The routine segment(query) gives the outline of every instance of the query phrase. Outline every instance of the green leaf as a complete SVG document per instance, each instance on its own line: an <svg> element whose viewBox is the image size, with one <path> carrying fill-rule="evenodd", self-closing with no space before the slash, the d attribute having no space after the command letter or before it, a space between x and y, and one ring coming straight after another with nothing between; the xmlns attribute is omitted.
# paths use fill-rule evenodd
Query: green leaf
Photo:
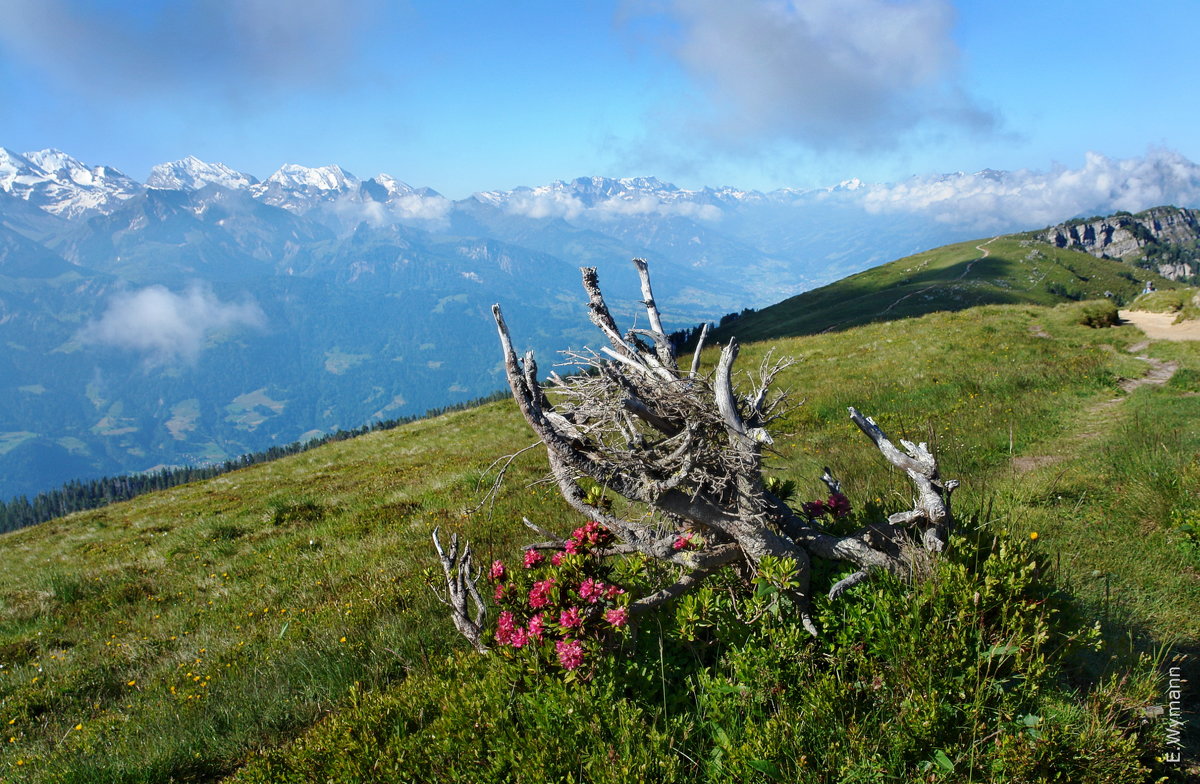
<svg viewBox="0 0 1200 784"><path fill-rule="evenodd" d="M954 762L940 749L935 751L934 756L934 760L939 767L948 772L953 772L955 767Z"/></svg>
<svg viewBox="0 0 1200 784"><path fill-rule="evenodd" d="M761 759L751 760L747 763L750 767L775 779L779 779L781 775L776 765L769 760Z"/></svg>
<svg viewBox="0 0 1200 784"><path fill-rule="evenodd" d="M984 654L985 658L989 659L1001 656L1007 656L1015 654L1019 651L1019 647L1011 645L1004 645L996 644Z"/></svg>

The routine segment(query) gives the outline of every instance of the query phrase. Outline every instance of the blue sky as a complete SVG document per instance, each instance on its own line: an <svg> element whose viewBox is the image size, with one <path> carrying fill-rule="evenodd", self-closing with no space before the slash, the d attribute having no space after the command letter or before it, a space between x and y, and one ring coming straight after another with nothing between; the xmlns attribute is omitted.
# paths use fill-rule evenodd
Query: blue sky
<svg viewBox="0 0 1200 784"><path fill-rule="evenodd" d="M1161 147L1200 160L1199 4L1191 0L1128 2L888 0L600 0L467 3L373 0L193 0L122 2L107 0L0 0L0 145L19 151L55 146L91 164L107 163L143 180L153 164L193 154L264 178L285 162L313 166L336 163L364 179L381 171L450 196L587 175L654 176L687 187L727 184L760 189L829 185L852 177L878 182L955 170L1078 168L1088 151L1128 159Z"/></svg>

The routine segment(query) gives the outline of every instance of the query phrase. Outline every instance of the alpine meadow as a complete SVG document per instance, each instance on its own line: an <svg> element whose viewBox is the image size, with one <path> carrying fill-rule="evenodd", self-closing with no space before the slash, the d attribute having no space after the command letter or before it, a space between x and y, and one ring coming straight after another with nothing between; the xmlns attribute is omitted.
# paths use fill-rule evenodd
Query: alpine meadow
<svg viewBox="0 0 1200 784"><path fill-rule="evenodd" d="M908 257L726 324L747 326L738 367L791 356L773 380L795 403L770 425L773 444L761 454L766 487L780 498L824 499L826 469L838 478L846 509L805 507L811 525L840 538L909 509L912 485L850 421L848 406L867 412L894 439L926 442L944 477L958 479L948 543L940 553L907 547L904 570L876 569L832 600L827 593L856 567L813 559L807 594L812 631L797 608L795 574L768 560L720 571L677 598L604 624L546 616L543 637L516 644L495 626L505 584L523 592L540 576L562 586L549 606L585 602L578 579L612 588L610 608L626 607L686 574L685 567L635 552L601 560L601 546L549 476L546 451L509 399L428 418L6 534L0 589L0 697L5 777L25 781L804 781L1186 781L1195 773L1194 734L1178 732L1181 681L1192 679L1199 626L1200 434L1190 425L1200 387L1200 349L1195 342L1154 339L1116 316L1115 299L1131 310L1178 311L1181 329L1196 292L1123 262L1045 243L1032 234L980 240ZM456 633L430 536L470 543L477 570L462 569L489 606L478 654ZM602 520L630 512L614 492L583 478L578 496ZM635 518L674 539L678 513ZM716 346L701 352L697 379L712 379ZM553 538L545 550L522 549L535 539L523 519ZM734 381L743 416L752 379ZM560 645L574 628L580 648L564 657ZM697 527L689 537L719 541L717 530ZM1138 296L1147 276L1161 291Z"/></svg>

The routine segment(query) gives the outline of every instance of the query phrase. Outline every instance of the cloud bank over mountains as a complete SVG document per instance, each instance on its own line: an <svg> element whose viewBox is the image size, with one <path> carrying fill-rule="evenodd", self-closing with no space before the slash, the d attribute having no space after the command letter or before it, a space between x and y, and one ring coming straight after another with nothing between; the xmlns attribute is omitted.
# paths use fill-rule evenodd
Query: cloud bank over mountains
<svg viewBox="0 0 1200 784"><path fill-rule="evenodd" d="M1059 166L1045 172L1036 170L963 172L913 177L898 183L865 183L853 179L828 188L761 193L733 188L683 190L649 177L606 180L583 178L536 187L478 194L476 198L500 205L510 214L526 218L605 221L628 217L682 217L716 224L736 205L764 202L791 203L799 207L837 204L844 209L860 209L868 215L904 214L981 233L1014 231L1050 225L1071 217L1110 213L1120 210L1137 211L1160 205L1200 206L1200 166L1174 151L1159 147L1138 158L1114 159L1090 151L1079 169ZM598 182L606 183L606 191L596 192Z"/></svg>
<svg viewBox="0 0 1200 784"><path fill-rule="evenodd" d="M481 192L456 202L427 187L413 187L385 173L363 181L335 165L312 168L287 163L261 183L253 176L191 157L157 166L144 187L109 166L90 166L54 149L22 154L0 148L0 190L64 217L110 212L148 188L195 191L211 186L245 193L255 200L300 215L328 215L330 227L341 234L363 223L373 228L406 225L433 231L447 230L461 210L479 202L521 219L610 222L628 219L685 219L716 227L732 214L763 204L797 208L836 206L847 216L857 210L865 216L902 214L980 233L1035 229L1072 217L1147 209L1157 205L1200 206L1200 166L1172 149L1154 148L1141 157L1118 159L1089 151L1080 167L1055 166L1049 170L981 171L916 176L896 183L866 183L854 178L826 188L753 191L731 186L684 189L651 177L582 177L536 186Z"/></svg>
<svg viewBox="0 0 1200 784"><path fill-rule="evenodd" d="M1073 216L1107 213L1122 210L1134 212L1158 205L1194 206L1200 203L1200 166L1174 151L1156 148L1143 157L1120 160L1089 152L1081 169L1059 167L1047 172L1024 170L1005 172L990 171L915 178L902 183L864 186L861 204L870 213L907 212L944 223L972 227L984 231L1009 231L1015 226L1033 228L1054 223Z"/></svg>

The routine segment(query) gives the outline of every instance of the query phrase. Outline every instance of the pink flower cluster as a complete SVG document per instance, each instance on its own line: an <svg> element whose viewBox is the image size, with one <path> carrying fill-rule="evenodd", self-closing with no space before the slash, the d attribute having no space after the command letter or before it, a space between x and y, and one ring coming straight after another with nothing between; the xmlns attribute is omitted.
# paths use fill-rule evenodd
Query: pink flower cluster
<svg viewBox="0 0 1200 784"><path fill-rule="evenodd" d="M581 599L591 604L595 604L604 599L611 601L624 594L624 590L615 585L607 584L593 578L587 578L579 585L578 592Z"/></svg>
<svg viewBox="0 0 1200 784"><path fill-rule="evenodd" d="M612 533L600 523L595 521L590 521L575 530L571 538L566 542L565 549L567 553L572 554L585 553L593 548L611 543L614 539Z"/></svg>
<svg viewBox="0 0 1200 784"><path fill-rule="evenodd" d="M495 634L496 642L502 645L509 645L514 648L519 649L533 641L541 640L544 634L544 623L541 613L533 617L526 628L518 625L513 612L505 611L500 613Z"/></svg>
<svg viewBox="0 0 1200 784"><path fill-rule="evenodd" d="M852 509L849 499L843 493L832 493L826 501L817 500L804 503L802 509L805 515L812 519L829 514L837 518L843 518L850 514Z"/></svg>
<svg viewBox="0 0 1200 784"><path fill-rule="evenodd" d="M550 594L555 584L556 580L552 577L534 584L529 593L529 604L531 608L538 609L547 606L551 602Z"/></svg>
<svg viewBox="0 0 1200 784"><path fill-rule="evenodd" d="M533 656L567 671L578 670L592 656L601 651L629 624L628 597L623 589L607 581L610 568L593 551L614 541L612 533L599 523L593 521L576 529L562 550L547 558L545 553L531 549L523 553L523 568L510 572L502 561L495 561L487 574L495 584L495 598L501 607L494 635L495 643L503 649Z"/></svg>
<svg viewBox="0 0 1200 784"><path fill-rule="evenodd" d="M581 642L573 639L560 640L556 644L556 652L560 666L567 670L572 670L576 669L582 665L584 660L584 650Z"/></svg>
<svg viewBox="0 0 1200 784"><path fill-rule="evenodd" d="M692 545L692 538L693 534L687 533L680 536L674 541L672 546L674 550L679 551L687 549Z"/></svg>
<svg viewBox="0 0 1200 784"><path fill-rule="evenodd" d="M625 607L614 607L604 612L604 619L614 627L619 628L624 627L628 621L628 609Z"/></svg>

